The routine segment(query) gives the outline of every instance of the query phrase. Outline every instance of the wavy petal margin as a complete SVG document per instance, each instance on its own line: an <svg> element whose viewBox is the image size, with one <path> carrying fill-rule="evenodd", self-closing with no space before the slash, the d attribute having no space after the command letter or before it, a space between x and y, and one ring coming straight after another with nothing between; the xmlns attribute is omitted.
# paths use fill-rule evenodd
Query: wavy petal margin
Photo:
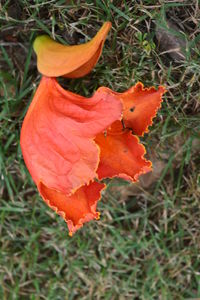
<svg viewBox="0 0 200 300"><path fill-rule="evenodd" d="M55 41L46 35L38 36L35 40L33 46L35 51L37 55L37 65L39 72L46 76L55 77L62 76L70 78L78 78L83 76L89 73L93 69L100 57L106 37L111 27L111 22L105 22L94 38L87 43L73 46L63 45Z"/></svg>
<svg viewBox="0 0 200 300"><path fill-rule="evenodd" d="M98 145L100 149L100 161L99 166L97 172L100 180L105 178L120 177L134 182L138 180L138 176L145 173L151 171L151 162L145 159L144 156L146 152L145 147L139 143L139 139L134 135L127 129L124 130L120 121L114 123L111 128L107 130L106 134L99 134L95 139L95 141Z"/></svg>
<svg viewBox="0 0 200 300"><path fill-rule="evenodd" d="M113 94L97 90L91 98L86 98L64 90L57 82L54 78L43 77L38 88L24 120L21 132L20 142L24 159L28 169L35 183L43 182L48 188L56 190L67 195L73 194L80 186L87 184L96 177L96 172L99 162L99 150L94 141L95 136L104 130L116 120L121 118L122 106Z"/></svg>
<svg viewBox="0 0 200 300"><path fill-rule="evenodd" d="M70 196L66 196L66 195L58 191L49 188L41 182L38 183L38 189L42 197L49 207L50 207L63 218L66 222L68 226L69 231L69 235L72 236L78 229L82 227L84 223L88 222L94 219L98 220L100 216L100 213L96 211L97 202L100 199L102 190L106 188L106 185L101 183L96 182L92 182L88 185L83 186L77 190L74 194Z"/></svg>
<svg viewBox="0 0 200 300"><path fill-rule="evenodd" d="M157 90L153 87L148 88L144 88L143 83L139 82L128 90L122 93L118 93L110 90L110 89L103 87L100 89L105 92L111 92L119 98L123 104L123 118L125 127L132 129L134 134L141 136L148 132L148 127L153 124L153 119L156 115L158 110L161 106L162 101L162 97L166 90L164 86L159 86Z"/></svg>

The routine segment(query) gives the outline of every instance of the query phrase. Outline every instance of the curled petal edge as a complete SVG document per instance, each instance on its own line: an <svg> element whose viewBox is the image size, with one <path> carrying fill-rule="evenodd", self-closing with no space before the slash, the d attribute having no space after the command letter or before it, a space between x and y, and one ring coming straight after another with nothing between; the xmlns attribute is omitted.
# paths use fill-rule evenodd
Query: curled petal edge
<svg viewBox="0 0 200 300"><path fill-rule="evenodd" d="M99 180L106 178L120 177L126 180L131 180L132 182L136 182L141 174L151 171L152 167L152 163L144 157L146 153L146 149L143 145L139 143L139 138L131 133L129 129L119 131L120 122L116 121L110 128L107 132L105 137L103 133L96 136L95 142L99 145L100 149L100 161L99 166L97 171Z"/></svg>
<svg viewBox="0 0 200 300"><path fill-rule="evenodd" d="M124 92L120 93L111 90L111 89L104 87L99 88L103 91L106 91L112 93L122 102L123 106L123 118L125 126L133 130L134 134L141 136L149 132L149 126L153 125L153 120L156 116L157 112L161 107L163 101L162 97L167 91L164 86L159 86L157 91L155 87L144 88L143 83L139 82L136 85Z"/></svg>
<svg viewBox="0 0 200 300"><path fill-rule="evenodd" d="M56 206L55 202L53 205L52 202L53 200L48 199L48 195L45 195L44 189L49 189L41 182L39 182L37 186L40 194L42 198L48 206L64 219L64 220L67 224L69 231L69 235L72 236L76 231L82 227L84 223L88 222L95 219L98 220L100 219L100 212L96 211L96 208L97 204L101 197L101 193L106 189L106 184L102 183L94 182L89 183L92 185L96 185L96 191L94 191L96 198L95 200L91 200L93 201L92 205L89 206L90 210L91 211L85 213L79 218L77 223L75 225L74 223L71 219L67 217L66 212L65 212L57 206ZM62 196L66 197L66 202L70 196L65 196L63 193ZM59 191L53 190L53 192L57 193L61 193ZM89 186L81 187L82 188L86 188L90 186L88 185ZM77 210L79 210L79 207L77 207ZM51 189L50 194L52 191Z"/></svg>

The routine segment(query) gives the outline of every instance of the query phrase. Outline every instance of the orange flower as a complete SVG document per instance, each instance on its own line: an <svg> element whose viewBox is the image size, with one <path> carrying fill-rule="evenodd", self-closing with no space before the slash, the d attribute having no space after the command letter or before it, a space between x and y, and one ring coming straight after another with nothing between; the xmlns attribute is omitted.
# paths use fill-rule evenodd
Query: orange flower
<svg viewBox="0 0 200 300"><path fill-rule="evenodd" d="M21 132L21 146L24 159L28 169L43 198L51 207L55 207L58 212L64 217L68 224L70 232L74 232L78 228L85 222L99 216L96 212L96 203L100 197L100 190L104 188L104 184L93 182L94 178L97 177L97 170L99 162L99 148L94 141L95 136L99 133L103 131L116 120L121 119L122 107L121 102L113 95L108 91L97 90L93 96L88 99L65 90L60 86L54 78L43 77L38 88L24 120Z"/></svg>
<svg viewBox="0 0 200 300"><path fill-rule="evenodd" d="M94 38L87 43L73 46L63 45L53 40L48 36L44 35L37 37L35 41L33 46L35 51L37 55L37 63L38 69L43 75L55 77L62 76L70 78L78 78L83 76L89 73L93 69L97 62L102 52L103 46L107 35L111 27L111 22L105 22L99 31Z"/></svg>
<svg viewBox="0 0 200 300"><path fill-rule="evenodd" d="M54 78L43 77L24 120L21 132L21 147L26 165L44 201L53 209L64 218L68 225L69 230L71 235L85 223L93 219L98 219L99 214L96 210L97 202L100 198L101 191L105 188L104 184L94 181L95 177L100 179L117 176L129 180L136 181L139 175L151 171L151 162L144 159L145 149L139 142L138 137L132 134L131 127L139 134L143 134L152 123L152 119L160 106L162 94L166 91L161 86L157 91L153 88L144 89L141 83L124 93L116 93L105 87L98 89L92 97L88 99L63 89ZM129 125L129 128L123 128L121 121L122 111L124 123ZM139 122L141 117L144 122Z"/></svg>
<svg viewBox="0 0 200 300"><path fill-rule="evenodd" d="M164 87L144 89L140 82L124 93L117 93L105 87L98 89L91 98L86 98L63 89L56 81L55 76L62 76L72 78L77 78L85 75L90 72L97 62L101 54L105 39L111 26L111 22L105 22L95 37L87 43L76 46L67 46L59 44L47 36L39 36L34 43L34 49L38 58L37 63L39 71L43 74L50 77L43 77L32 101L23 123L20 140L23 156L28 169L44 201L60 215L65 219L71 235L86 222L99 218L99 214L96 210L97 203L101 196L101 191L105 188L105 184L93 180L97 179L101 180L107 177L111 178L117 176L135 182L140 174L151 171L151 162L144 158L145 152L144 146L140 144L137 135L143 135L148 129L162 102L162 96L165 91Z"/></svg>

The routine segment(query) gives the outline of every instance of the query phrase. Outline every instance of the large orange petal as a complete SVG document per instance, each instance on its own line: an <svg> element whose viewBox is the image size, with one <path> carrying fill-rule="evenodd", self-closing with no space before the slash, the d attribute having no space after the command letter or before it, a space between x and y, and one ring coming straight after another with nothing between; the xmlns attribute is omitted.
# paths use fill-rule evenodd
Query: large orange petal
<svg viewBox="0 0 200 300"><path fill-rule="evenodd" d="M124 93L119 93L112 91L112 93L118 97L122 101L123 105L123 115L124 125L129 128L133 130L134 134L143 136L144 133L148 132L148 128L152 123L153 118L155 117L158 110L161 106L162 99L162 95L166 92L165 88L163 86L159 86L157 90L153 87L148 88L144 88L142 83L139 82ZM111 90L103 87L102 90L106 92L107 90L110 94Z"/></svg>
<svg viewBox="0 0 200 300"><path fill-rule="evenodd" d="M103 47L107 34L111 27L111 22L105 22L99 31L94 38L87 43L73 46L63 45L53 40L48 36L44 35L37 37L35 41L33 46L35 51L37 55L37 63L38 69L43 75L55 77L60 76L64 76L70 78L76 78L81 77L89 73L93 69L97 62L102 52Z"/></svg>
<svg viewBox="0 0 200 300"><path fill-rule="evenodd" d="M28 169L35 183L41 182L50 189L54 189L66 195L72 194L81 186L86 184L96 176L96 171L99 161L99 151L98 147L93 140L97 134L101 132L113 122L121 117L122 105L112 94L99 90L89 99L64 90L57 82L54 78L49 78L43 77L24 120L21 132L21 146L24 159Z"/></svg>
<svg viewBox="0 0 200 300"><path fill-rule="evenodd" d="M146 160L143 155L146 153L144 146L139 143L139 139L135 136L127 129L123 130L122 126L120 121L116 121L111 127L105 134L98 134L94 141L100 146L100 161L99 166L97 171L99 180L108 177L121 177L128 180L137 181L139 175L151 171L151 162Z"/></svg>
<svg viewBox="0 0 200 300"><path fill-rule="evenodd" d="M89 221L93 219L99 219L99 212L96 211L97 202L101 196L101 191L106 187L103 183L93 182L78 189L74 194L70 196L66 196L66 195L58 191L49 188L41 182L38 184L38 188L42 197L46 203L60 215L64 218L68 226L70 235L71 235L78 229L83 226L84 223Z"/></svg>

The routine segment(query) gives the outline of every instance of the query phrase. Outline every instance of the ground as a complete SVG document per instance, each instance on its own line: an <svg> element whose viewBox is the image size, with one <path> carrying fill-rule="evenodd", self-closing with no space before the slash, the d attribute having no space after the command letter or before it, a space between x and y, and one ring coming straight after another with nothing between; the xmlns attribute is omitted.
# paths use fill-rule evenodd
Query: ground
<svg viewBox="0 0 200 300"><path fill-rule="evenodd" d="M29 299L33 300L40 299L121 299L200 299L200 294L200 159L199 154L200 140L199 136L200 124L200 12L198 1L156 1L152 0L124 1L71 1L9 0L0 2L0 108L0 160L1 164L0 191L1 200L0 211L0 300ZM90 75L77 80L60 80L61 84L68 89L86 96L91 95L96 88L103 85L122 92L140 80L147 86L164 84L168 91L164 97L162 108L159 112L149 133L142 140L147 149L147 155L154 160L157 177L148 184L139 186L138 190L121 180L112 181L98 206L101 213L101 219L90 223L70 238L64 221L45 205L40 197L24 164L19 143L20 130L23 119L41 77L37 70L36 59L32 46L33 38L42 33L47 33L59 41L70 44L79 44L93 37L105 20L112 21L112 29L107 39L101 59ZM170 51L172 42L183 45L179 54ZM164 31L160 34L160 23ZM170 20L167 25L163 20Z"/></svg>

